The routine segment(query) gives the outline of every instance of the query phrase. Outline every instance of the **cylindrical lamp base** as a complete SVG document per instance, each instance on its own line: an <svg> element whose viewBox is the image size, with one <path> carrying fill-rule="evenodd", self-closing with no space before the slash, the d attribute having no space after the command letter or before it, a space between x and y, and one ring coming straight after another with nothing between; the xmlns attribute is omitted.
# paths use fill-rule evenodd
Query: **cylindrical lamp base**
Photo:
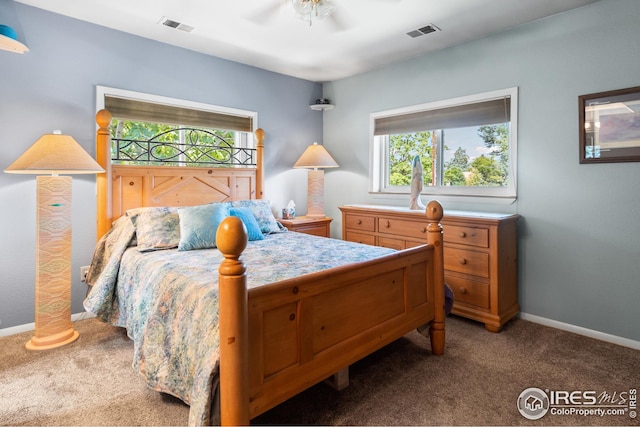
<svg viewBox="0 0 640 427"><path fill-rule="evenodd" d="M308 184L307 207L307 211L306 216L311 217L325 217L323 201L324 197L324 172L322 169L316 170L309 169L308 172Z"/></svg>
<svg viewBox="0 0 640 427"><path fill-rule="evenodd" d="M41 175L36 178L37 211L35 305L35 326L34 337L25 345L28 350L45 350L62 346L78 339L78 333L73 328L71 320L71 258L72 254L71 241L71 215L72 211L71 200L72 180L71 176L49 176Z"/></svg>
<svg viewBox="0 0 640 427"><path fill-rule="evenodd" d="M25 346L27 350L32 350L36 351L41 350L47 350L63 346L73 342L79 337L79 333L72 328L71 328L66 331L56 334L47 336L43 338L33 337L27 342Z"/></svg>

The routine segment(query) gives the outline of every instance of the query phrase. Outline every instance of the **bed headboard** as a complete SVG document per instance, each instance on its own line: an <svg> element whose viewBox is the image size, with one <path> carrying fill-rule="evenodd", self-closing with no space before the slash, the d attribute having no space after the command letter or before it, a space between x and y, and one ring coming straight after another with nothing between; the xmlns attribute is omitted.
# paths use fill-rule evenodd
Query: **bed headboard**
<svg viewBox="0 0 640 427"><path fill-rule="evenodd" d="M96 153L97 161L104 169L106 173L97 175L97 238L100 239L111 227L112 223L129 209L150 206L190 206L220 201L227 201L262 198L263 192L264 130L256 129L255 167L205 167L118 165L112 163L111 138L109 128L112 116L108 110L101 110L95 115L98 126L96 138Z"/></svg>

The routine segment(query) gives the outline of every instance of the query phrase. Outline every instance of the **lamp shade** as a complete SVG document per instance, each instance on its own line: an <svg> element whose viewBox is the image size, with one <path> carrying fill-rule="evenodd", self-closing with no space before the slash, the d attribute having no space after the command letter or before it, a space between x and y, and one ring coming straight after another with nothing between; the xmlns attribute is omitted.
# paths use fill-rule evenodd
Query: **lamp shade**
<svg viewBox="0 0 640 427"><path fill-rule="evenodd" d="M337 163L323 146L318 144L319 143L315 142L307 148L293 166L295 168L310 168L314 169L321 168L331 168L338 167Z"/></svg>
<svg viewBox="0 0 640 427"><path fill-rule="evenodd" d="M15 52L21 54L29 50L26 46L17 40L17 35L16 31L12 28L6 25L0 25L0 49Z"/></svg>
<svg viewBox="0 0 640 427"><path fill-rule="evenodd" d="M52 175L63 174L92 174L105 172L103 168L77 143L73 137L55 131L51 134L46 134L41 137L4 171L8 173L35 174L48 174Z"/></svg>

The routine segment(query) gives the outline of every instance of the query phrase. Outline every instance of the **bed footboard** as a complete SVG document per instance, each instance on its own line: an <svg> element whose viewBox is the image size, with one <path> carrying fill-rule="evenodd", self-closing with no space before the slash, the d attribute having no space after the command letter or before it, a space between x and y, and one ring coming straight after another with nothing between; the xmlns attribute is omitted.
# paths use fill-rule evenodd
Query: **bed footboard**
<svg viewBox="0 0 640 427"><path fill-rule="evenodd" d="M220 399L221 421L223 425L247 425L251 419L424 324L429 324L432 352L437 355L444 353L444 286L441 225L442 207L436 202L430 202L427 208L429 244L393 253L382 258L307 275L247 291L245 267L239 257L246 244L246 233L237 218L227 218L218 229L217 243L226 260L220 265Z"/></svg>

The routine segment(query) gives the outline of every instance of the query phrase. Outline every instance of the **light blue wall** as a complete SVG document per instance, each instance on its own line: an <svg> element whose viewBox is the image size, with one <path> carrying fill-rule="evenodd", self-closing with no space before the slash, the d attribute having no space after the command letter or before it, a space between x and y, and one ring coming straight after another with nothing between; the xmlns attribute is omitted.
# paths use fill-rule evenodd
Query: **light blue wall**
<svg viewBox="0 0 640 427"><path fill-rule="evenodd" d="M322 85L283 76L128 35L8 1L0 1L0 23L12 25L32 51L22 56L0 50L0 167L2 171L43 133L59 128L72 135L94 155L95 84L257 111L260 125L267 131L267 195L277 207L292 198L304 212L304 172L289 169L309 142L322 140L342 167L326 172L325 209L333 216L332 235L340 237L340 205L350 203L407 204L405 199L377 198L368 194L369 147L369 113L377 111L509 87L519 86L518 201L511 205L444 201L445 208L520 212L520 302L523 312L639 341L640 229L639 163L591 165L578 165L577 96L584 94L640 85L640 2L633 0L603 0L598 3L522 26L506 32L358 76ZM4 227L0 247L0 328L32 322L35 242L35 177L0 174L0 220ZM73 312L79 312L86 287L78 279L79 266L89 263L95 236L94 177L75 176L74 181ZM337 107L322 114L308 109L307 105L321 95L321 90ZM171 59L179 66L166 68Z"/></svg>
<svg viewBox="0 0 640 427"><path fill-rule="evenodd" d="M258 112L259 126L265 129L266 194L276 208L284 206L288 200L304 197L306 186L290 168L309 143L322 138L322 115L309 109L308 105L321 96L321 85L185 50L72 19L10 1L2 0L0 4L0 23L14 27L31 51L22 55L0 50L0 171L8 166L43 134L58 128L73 136L90 154L94 155L96 84ZM32 323L34 316L35 240L35 176L11 175L0 172L0 223L3 229L0 241L0 328ZM83 311L82 303L87 287L79 281L79 267L89 263L95 242L95 177L78 175L73 178L73 313Z"/></svg>
<svg viewBox="0 0 640 427"><path fill-rule="evenodd" d="M336 104L335 109L324 113L324 143L341 167L326 173L325 203L334 219L332 234L340 237L340 212L336 206L351 203L381 203L407 205L409 199L381 199L368 194L369 116L372 112L510 87L519 86L518 199L513 205L497 205L444 200L444 208L500 211L521 213L519 253L519 299L522 312L634 340L640 340L640 176L640 163L585 165L578 164L578 95L640 85L640 2L636 0L603 0L594 4L515 28L506 32L347 79L325 84L324 95Z"/></svg>

